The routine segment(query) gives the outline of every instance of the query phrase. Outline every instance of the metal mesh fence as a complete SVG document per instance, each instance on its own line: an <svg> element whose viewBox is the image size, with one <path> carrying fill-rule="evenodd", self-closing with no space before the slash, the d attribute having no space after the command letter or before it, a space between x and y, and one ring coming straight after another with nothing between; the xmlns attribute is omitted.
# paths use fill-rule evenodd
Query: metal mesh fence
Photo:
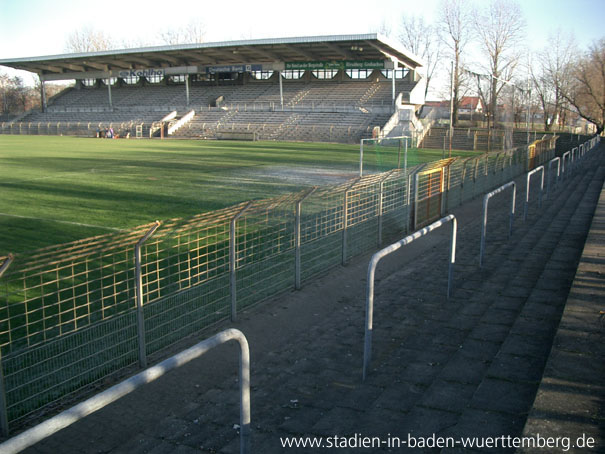
<svg viewBox="0 0 605 454"><path fill-rule="evenodd" d="M229 228L230 220L242 206L238 206L200 215L188 220L177 219L165 223L144 245L142 252L142 267L143 301L147 352L152 353L227 316L229 304Z"/></svg>
<svg viewBox="0 0 605 454"><path fill-rule="evenodd" d="M358 178L344 184L324 187L271 199L246 203L189 218L165 221L158 229L156 224L145 225L131 231L101 236L17 256L0 279L0 344L5 393L8 419L12 424L62 398L127 366L146 361L144 357L232 315L232 308L241 309L288 289L359 254L376 248L382 239L408 232L422 211L426 220L458 205L551 158L554 153L554 142L544 145L540 141L530 151L527 147L462 159L455 158ZM134 257L140 247L140 266Z"/></svg>
<svg viewBox="0 0 605 454"><path fill-rule="evenodd" d="M106 129L112 128L117 135L121 137L137 137L137 127L139 128L143 137L150 137L151 124L139 121L100 121L93 122L63 121L61 122L4 122L0 123L0 134L23 135L55 135L78 136L91 137L102 136Z"/></svg>
<svg viewBox="0 0 605 454"><path fill-rule="evenodd" d="M380 181L385 177L378 174L379 175L363 178L350 187L345 192L345 211L344 215L345 223L343 250L343 262L346 262L349 258L370 250L378 245L378 211L380 204Z"/></svg>
<svg viewBox="0 0 605 454"><path fill-rule="evenodd" d="M385 178L381 180L382 188L382 195L379 201L382 205L377 214L381 217L379 227L379 240L382 242L383 237L391 237L397 234L408 232L410 211L409 209L410 203L409 195L410 175L414 174L420 166L405 171L400 169L388 172Z"/></svg>
<svg viewBox="0 0 605 454"><path fill-rule="evenodd" d="M236 224L235 237L235 271L237 278L236 283L238 307L244 307L294 286L294 205L300 194L294 194L276 199L254 203L242 215Z"/></svg>
<svg viewBox="0 0 605 454"><path fill-rule="evenodd" d="M322 188L316 191L307 198L302 205L301 216L301 277L303 281L315 275L340 263L342 258L341 254L344 206L344 187L338 187Z"/></svg>
<svg viewBox="0 0 605 454"><path fill-rule="evenodd" d="M19 256L3 277L0 304L0 343L9 420L14 420L133 362L132 329L127 321L131 315L134 290L132 259L132 248L146 226L129 232L103 236L38 251L30 256Z"/></svg>

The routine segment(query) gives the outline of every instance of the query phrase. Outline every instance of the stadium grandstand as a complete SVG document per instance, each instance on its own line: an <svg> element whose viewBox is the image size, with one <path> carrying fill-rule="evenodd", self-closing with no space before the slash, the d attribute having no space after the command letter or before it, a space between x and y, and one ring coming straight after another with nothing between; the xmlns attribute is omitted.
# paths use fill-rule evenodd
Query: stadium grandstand
<svg viewBox="0 0 605 454"><path fill-rule="evenodd" d="M423 128L416 115L424 102L425 82L418 72L423 63L408 51L377 34L269 39L168 46L0 60L0 65L36 73L41 81L41 107L0 126L0 132L6 134L55 134L94 136L111 127L118 136L139 137L169 136L191 138L261 140L280 140L354 143L378 133L385 135L418 134ZM74 80L75 84L47 100L44 85L48 82Z"/></svg>

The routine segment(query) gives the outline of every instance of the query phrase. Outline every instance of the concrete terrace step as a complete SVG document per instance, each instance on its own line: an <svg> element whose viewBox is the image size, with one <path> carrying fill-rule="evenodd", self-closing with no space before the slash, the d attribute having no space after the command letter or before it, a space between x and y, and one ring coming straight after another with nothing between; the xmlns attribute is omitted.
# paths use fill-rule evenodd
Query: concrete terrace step
<svg viewBox="0 0 605 454"><path fill-rule="evenodd" d="M595 179L591 178L589 187L579 204L579 190L567 201L564 211L569 222L563 227L559 226L550 227L520 265L520 269L527 269L534 277L530 277L523 272L518 273L507 285L502 295L496 299L488 312L489 329L484 326L468 337L482 338L484 342L483 349L493 349L495 353L491 358L485 357L483 378L470 399L457 424L449 429L446 433L457 436L519 436L537 388L565 300L575 269L571 264L577 264L578 249L585 234L587 222L586 217L590 215L599 181L603 182L603 172L599 172ZM576 243L565 251L566 257L562 260L558 248L571 241Z"/></svg>
<svg viewBox="0 0 605 454"><path fill-rule="evenodd" d="M503 253L499 258L495 271L472 280L472 284L457 289L449 302L443 302L444 280L436 285L420 277L430 275L431 260L426 258L420 270L405 275L406 289L383 289L382 294L397 294L387 299L396 303L407 300L406 310L396 309L388 314L391 321L376 319L376 331L382 322L394 348L382 345L384 363L377 366L369 381L391 388L395 386L382 381L382 377L393 377L389 370L403 364L400 379L411 385L405 397L400 397L395 406L407 416L403 418L405 430L415 436L428 436L437 430L442 436L519 435L527 408L531 405L543 363L534 359L540 348L551 345L532 341L532 337L526 338L528 329L537 330L530 322L541 312L546 319L552 311L541 307L544 289L532 290L533 285L549 285L540 282L545 271L542 253L529 253L526 261L511 264ZM566 201L566 210L556 211L558 217L573 217L577 201L575 196ZM561 235L561 231L549 232L543 231L538 243L552 242L551 235ZM456 281L463 281L472 274L456 271ZM400 276L390 278L396 287L401 287L404 279ZM477 229L472 227L465 232L463 243L469 233L478 238ZM528 229L521 242L536 229ZM524 348L525 355L518 355L518 347ZM530 280L526 270L534 270ZM539 326L547 335L553 332ZM407 330L407 335L394 334ZM583 189L572 193L582 195ZM433 259L433 266L440 262ZM392 391L393 398L398 392Z"/></svg>

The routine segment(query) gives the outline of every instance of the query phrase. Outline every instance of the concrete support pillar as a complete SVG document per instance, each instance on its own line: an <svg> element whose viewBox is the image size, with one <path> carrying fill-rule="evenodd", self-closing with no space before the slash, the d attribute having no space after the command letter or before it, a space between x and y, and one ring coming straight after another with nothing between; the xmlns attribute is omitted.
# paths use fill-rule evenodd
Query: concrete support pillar
<svg viewBox="0 0 605 454"><path fill-rule="evenodd" d="M41 107L41 112L46 112L47 110L47 99L44 79L40 78L40 83L41 81L40 88L41 98L41 102L40 109Z"/></svg>
<svg viewBox="0 0 605 454"><path fill-rule="evenodd" d="M186 98L186 105L189 106L190 104L190 97L189 78L189 74L186 74L185 77Z"/></svg>
<svg viewBox="0 0 605 454"><path fill-rule="evenodd" d="M279 75L278 73L279 79L280 96L281 110L282 108L282 112L284 107L283 92L283 86L282 75L282 71L279 71Z"/></svg>
<svg viewBox="0 0 605 454"><path fill-rule="evenodd" d="M107 80L108 81L107 85L108 89L108 96L109 106L112 111L113 109L112 97L111 88L111 75L110 75Z"/></svg>

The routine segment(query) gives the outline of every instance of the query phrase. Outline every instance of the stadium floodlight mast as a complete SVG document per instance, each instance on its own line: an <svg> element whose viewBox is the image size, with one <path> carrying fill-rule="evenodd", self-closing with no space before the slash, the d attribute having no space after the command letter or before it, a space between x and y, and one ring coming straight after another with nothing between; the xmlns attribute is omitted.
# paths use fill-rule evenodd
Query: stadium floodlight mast
<svg viewBox="0 0 605 454"><path fill-rule="evenodd" d="M407 163L408 141L413 138L410 136L392 136L394 137L371 138L361 139L360 144L360 151L359 174L360 179L363 175L364 144L364 142L367 143L379 144L383 142L393 143L397 141L398 146L397 165L397 169L401 169L402 147L402 143L404 149L403 158L404 170L407 170Z"/></svg>

